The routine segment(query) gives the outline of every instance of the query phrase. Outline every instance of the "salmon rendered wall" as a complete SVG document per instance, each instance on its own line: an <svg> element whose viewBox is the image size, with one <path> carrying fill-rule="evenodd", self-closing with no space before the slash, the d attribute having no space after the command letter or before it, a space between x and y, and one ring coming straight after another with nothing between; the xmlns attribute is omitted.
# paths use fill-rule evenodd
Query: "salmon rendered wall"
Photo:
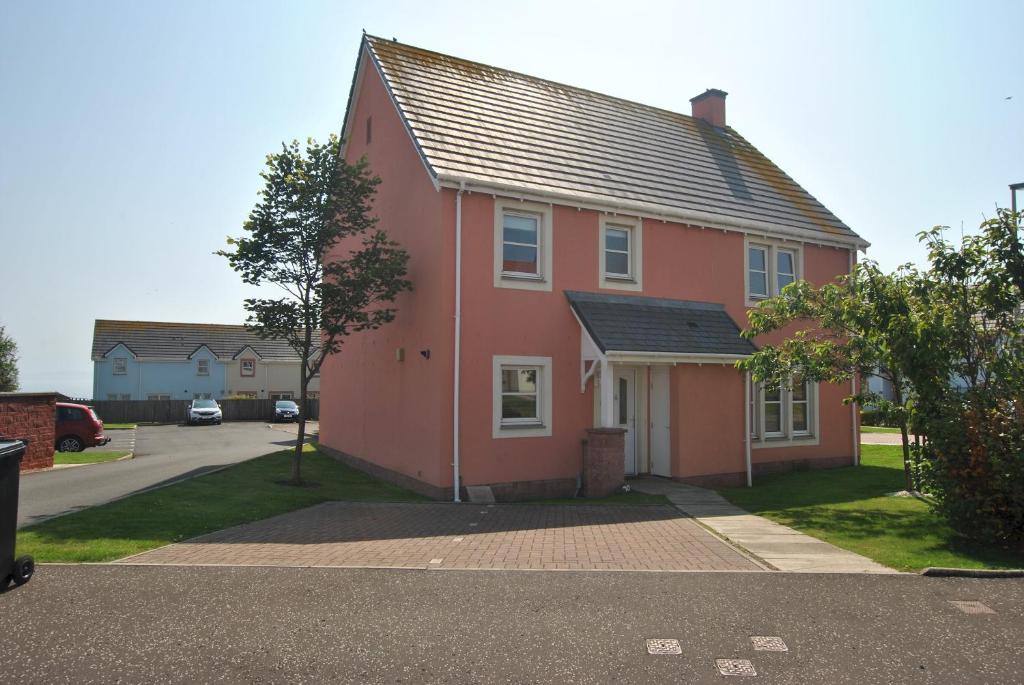
<svg viewBox="0 0 1024 685"><path fill-rule="evenodd" d="M371 62L364 56L346 154L350 162L366 154L372 171L382 179L373 205L381 227L410 253L409 276L415 289L397 299L397 319L378 330L349 336L340 353L328 359L322 371L320 440L324 445L420 481L439 486L450 484L450 438L451 410L454 217L452 194L436 191ZM404 352L404 362L396 357Z"/></svg>
<svg viewBox="0 0 1024 685"><path fill-rule="evenodd" d="M593 425L593 382L580 394L580 332L564 295L565 290L598 291L599 212L553 206L553 278L550 292L494 287L495 199L486 194L466 194L463 201L463 369L461 419L462 478L465 485L576 478L585 429ZM676 478L745 471L744 430L744 393L742 375L729 365L678 365L671 374L673 471ZM643 223L643 292L607 292L724 303L731 316L741 325L745 324L744 235L645 219ZM492 438L492 359L494 355L552 357L552 433L551 437ZM822 457L851 456L850 409L841 405L842 389L821 386L820 397L822 438L818 446L754 449L754 463ZM849 255L847 250L804 245L805 277L820 284L847 270Z"/></svg>

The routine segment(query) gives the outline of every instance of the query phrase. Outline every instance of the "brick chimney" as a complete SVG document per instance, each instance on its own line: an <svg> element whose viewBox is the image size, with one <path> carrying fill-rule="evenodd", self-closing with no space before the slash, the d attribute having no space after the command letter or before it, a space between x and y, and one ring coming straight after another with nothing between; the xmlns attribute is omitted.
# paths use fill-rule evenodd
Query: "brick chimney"
<svg viewBox="0 0 1024 685"><path fill-rule="evenodd" d="M703 93L691 99L693 117L702 119L716 127L722 127L726 126L725 105L725 100L727 93L718 89L708 89Z"/></svg>

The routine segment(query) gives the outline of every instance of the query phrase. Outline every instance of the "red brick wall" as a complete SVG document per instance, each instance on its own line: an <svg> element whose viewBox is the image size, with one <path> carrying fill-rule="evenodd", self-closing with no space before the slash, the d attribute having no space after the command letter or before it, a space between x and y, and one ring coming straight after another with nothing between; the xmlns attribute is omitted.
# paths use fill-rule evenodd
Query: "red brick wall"
<svg viewBox="0 0 1024 685"><path fill-rule="evenodd" d="M0 437L18 439L26 438L31 442L21 462L21 471L52 467L54 458L55 436L55 394L0 394Z"/></svg>

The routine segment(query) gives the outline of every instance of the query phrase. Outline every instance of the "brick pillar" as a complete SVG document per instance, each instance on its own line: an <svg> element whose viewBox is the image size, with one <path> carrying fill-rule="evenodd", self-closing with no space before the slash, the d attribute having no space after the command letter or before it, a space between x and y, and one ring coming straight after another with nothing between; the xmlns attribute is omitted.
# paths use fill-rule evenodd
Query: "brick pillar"
<svg viewBox="0 0 1024 685"><path fill-rule="evenodd" d="M0 436L13 439L29 439L29 446L19 466L22 471L53 467L55 440L55 393L0 393Z"/></svg>
<svg viewBox="0 0 1024 685"><path fill-rule="evenodd" d="M589 428L587 432L583 463L583 496L589 498L603 497L614 493L624 485L624 444L625 428Z"/></svg>

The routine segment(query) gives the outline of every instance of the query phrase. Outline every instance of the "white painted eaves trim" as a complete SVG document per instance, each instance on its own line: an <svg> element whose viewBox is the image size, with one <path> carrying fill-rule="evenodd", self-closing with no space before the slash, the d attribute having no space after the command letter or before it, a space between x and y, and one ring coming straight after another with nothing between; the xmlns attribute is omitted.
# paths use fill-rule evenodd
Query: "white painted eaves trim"
<svg viewBox="0 0 1024 685"><path fill-rule="evenodd" d="M749 355L723 354L709 353L705 354L627 351L610 351L606 351L606 357L609 363L633 363L648 364L652 363L675 364L681 363L704 364L733 364L738 361L749 358Z"/></svg>
<svg viewBox="0 0 1024 685"><path fill-rule="evenodd" d="M792 228L786 229L766 223L693 211L674 209L648 203L625 200L618 202L604 199L584 200L567 193L524 188L510 184L489 181L485 182L449 174L438 174L435 183L442 187L455 189L463 186L470 192L500 195L523 201L534 201L613 213L624 213L650 219L697 225L704 228L738 232L751 235L848 249L852 246L863 251L871 244L859 237L832 236L827 238L810 230Z"/></svg>

